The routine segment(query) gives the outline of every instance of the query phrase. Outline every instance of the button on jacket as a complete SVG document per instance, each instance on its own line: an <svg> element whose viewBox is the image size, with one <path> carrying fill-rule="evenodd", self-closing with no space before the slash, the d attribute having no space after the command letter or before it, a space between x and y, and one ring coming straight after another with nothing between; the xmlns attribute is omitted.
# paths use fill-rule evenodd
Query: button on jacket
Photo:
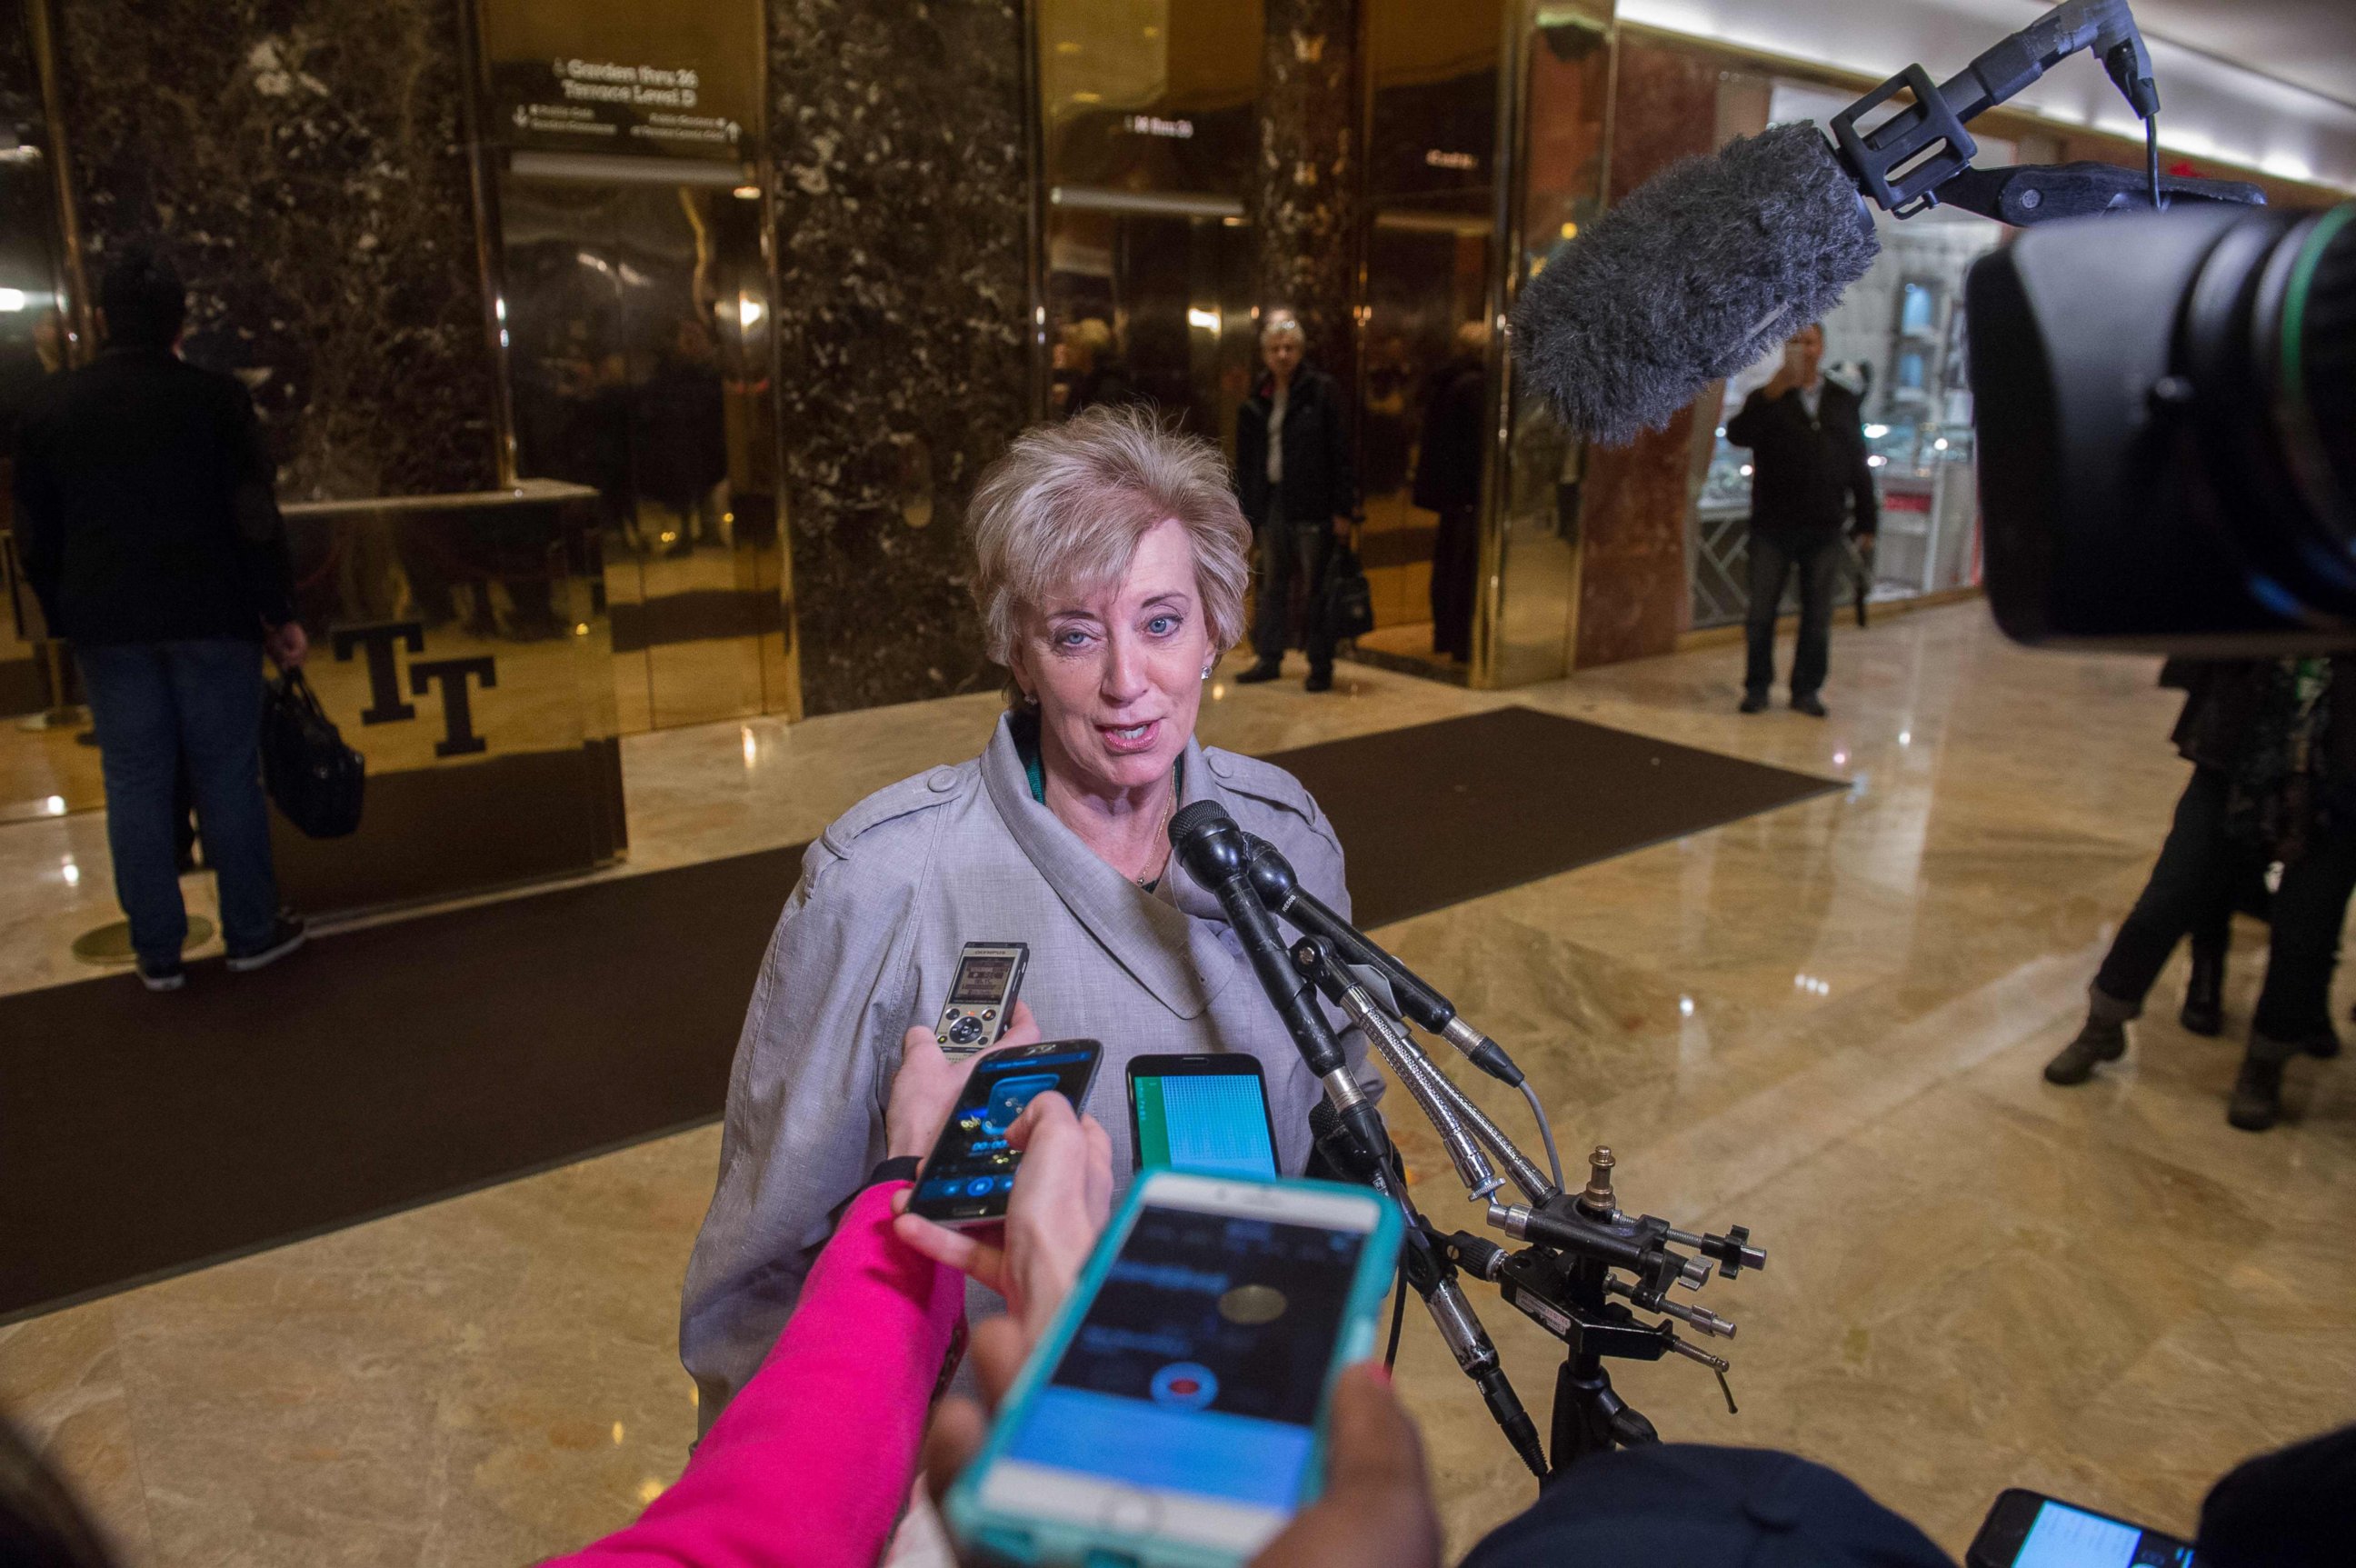
<svg viewBox="0 0 2356 1568"><path fill-rule="evenodd" d="M263 628L293 619L291 564L284 526L273 498L274 471L250 395L235 378L188 365L164 348L123 348L43 385L21 424L16 483L19 547L52 635L87 645L239 637L259 642Z"/></svg>
<svg viewBox="0 0 2356 1568"><path fill-rule="evenodd" d="M731 1075L717 1188L691 1256L682 1298L681 1357L697 1381L706 1425L767 1354L830 1229L829 1217L884 1153L884 1112L907 1028L936 1022L966 942L1023 940L1032 952L1021 991L1047 1038L1096 1037L1105 1052L1085 1107L1109 1133L1118 1187L1133 1174L1124 1070L1130 1058L1152 1053L1248 1052L1263 1063L1281 1169L1298 1174L1309 1157L1308 1112L1320 1094L1213 898L1173 860L1150 895L1101 859L1033 797L1006 718L980 757L888 786L839 819L809 848L758 977ZM1182 805L1210 798L1287 855L1306 888L1346 914L1343 849L1308 791L1280 768L1190 741L1183 762ZM1362 1038L1344 1036L1354 1067L1372 1092Z"/></svg>

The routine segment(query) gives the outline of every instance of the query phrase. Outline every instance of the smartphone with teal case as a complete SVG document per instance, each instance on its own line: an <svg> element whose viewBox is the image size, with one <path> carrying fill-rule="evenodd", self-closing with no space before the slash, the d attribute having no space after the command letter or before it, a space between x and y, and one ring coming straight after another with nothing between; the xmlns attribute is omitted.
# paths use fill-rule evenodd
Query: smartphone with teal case
<svg viewBox="0 0 2356 1568"><path fill-rule="evenodd" d="M1150 1568L1232 1568L1248 1560L1320 1490L1330 1394L1338 1371L1372 1353L1401 1241L1398 1208L1368 1188L1317 1181L1211 1176L1156 1169L1132 1186L1063 1307L1012 1389L985 1446L948 1495L947 1519L962 1544L980 1560L1031 1567L1111 1560Z"/></svg>

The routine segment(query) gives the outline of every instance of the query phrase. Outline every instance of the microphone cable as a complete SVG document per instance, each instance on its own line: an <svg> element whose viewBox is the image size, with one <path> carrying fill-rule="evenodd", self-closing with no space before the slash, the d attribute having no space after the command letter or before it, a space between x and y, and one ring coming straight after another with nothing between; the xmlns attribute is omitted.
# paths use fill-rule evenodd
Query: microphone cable
<svg viewBox="0 0 2356 1568"><path fill-rule="evenodd" d="M1548 1117L1537 1097L1526 1078L1516 1086L1527 1102L1537 1122L1544 1145L1553 1183L1558 1190L1565 1190L1563 1168Z"/></svg>
<svg viewBox="0 0 2356 1568"><path fill-rule="evenodd" d="M2157 111L2144 119L2147 143L2147 167L2152 208L2156 211L2165 210L2160 181L2159 150L2157 135Z"/></svg>

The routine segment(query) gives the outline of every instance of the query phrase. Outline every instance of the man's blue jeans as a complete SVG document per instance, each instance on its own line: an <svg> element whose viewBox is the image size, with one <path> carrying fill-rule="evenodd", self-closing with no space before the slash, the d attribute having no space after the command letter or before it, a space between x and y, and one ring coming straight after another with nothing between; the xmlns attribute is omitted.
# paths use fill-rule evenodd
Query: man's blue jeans
<svg viewBox="0 0 2356 1568"><path fill-rule="evenodd" d="M1797 640L1789 683L1794 701L1815 696L1826 678L1832 604L1843 564L1842 540L1837 530L1795 536L1762 533L1754 527L1749 537L1750 597L1746 617L1747 656L1745 683L1748 694L1765 698L1773 682L1773 646L1779 608L1786 582L1797 572L1800 602Z"/></svg>
<svg viewBox="0 0 2356 1568"><path fill-rule="evenodd" d="M261 650L252 641L233 638L79 647L75 650L101 746L115 886L140 961L151 970L177 962L187 926L177 876L174 817L175 774L185 759L207 864L216 875L224 941L233 955L268 946L278 909L265 800L260 778L259 734L263 692Z"/></svg>

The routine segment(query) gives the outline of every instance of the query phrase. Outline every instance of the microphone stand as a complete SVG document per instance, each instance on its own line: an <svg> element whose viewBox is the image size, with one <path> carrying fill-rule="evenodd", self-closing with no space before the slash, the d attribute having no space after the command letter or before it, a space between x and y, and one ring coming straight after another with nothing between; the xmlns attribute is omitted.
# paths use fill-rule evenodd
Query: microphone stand
<svg viewBox="0 0 2356 1568"><path fill-rule="evenodd" d="M1705 1309L1668 1300L1673 1285L1697 1291L1717 1268L1725 1278L1766 1262L1740 1226L1725 1236L1687 1234L1650 1215L1633 1219L1618 1211L1610 1183L1611 1152L1594 1152L1588 1187L1575 1197L1562 1191L1416 1046L1405 1025L1408 1016L1449 1038L1486 1070L1537 1099L1501 1049L1458 1017L1447 999L1300 886L1280 854L1241 832L1217 800L1199 800L1173 816L1168 832L1185 870L1217 897L1268 996L1326 1094L1310 1116L1320 1148L1336 1169L1390 1196L1408 1223L1401 1267L1519 1456L1542 1479L1548 1472L1532 1425L1456 1278L1460 1269L1497 1283L1507 1301L1565 1343L1550 1444L1553 1467L1611 1447L1658 1441L1655 1428L1612 1391L1605 1358L1655 1359L1674 1352L1713 1368L1724 1390L1727 1362L1677 1337L1672 1322L1728 1337L1735 1325ZM1360 1028L1439 1133L1470 1197L1486 1202L1486 1222L1526 1245L1515 1252L1463 1231L1442 1234L1414 1208L1380 1115L1359 1090L1313 993L1331 1000ZM1277 938L1271 914L1280 914L1305 932L1290 954ZM1493 1156L1529 1204L1503 1203ZM1659 1324L1640 1323L1630 1308L1663 1316Z"/></svg>

